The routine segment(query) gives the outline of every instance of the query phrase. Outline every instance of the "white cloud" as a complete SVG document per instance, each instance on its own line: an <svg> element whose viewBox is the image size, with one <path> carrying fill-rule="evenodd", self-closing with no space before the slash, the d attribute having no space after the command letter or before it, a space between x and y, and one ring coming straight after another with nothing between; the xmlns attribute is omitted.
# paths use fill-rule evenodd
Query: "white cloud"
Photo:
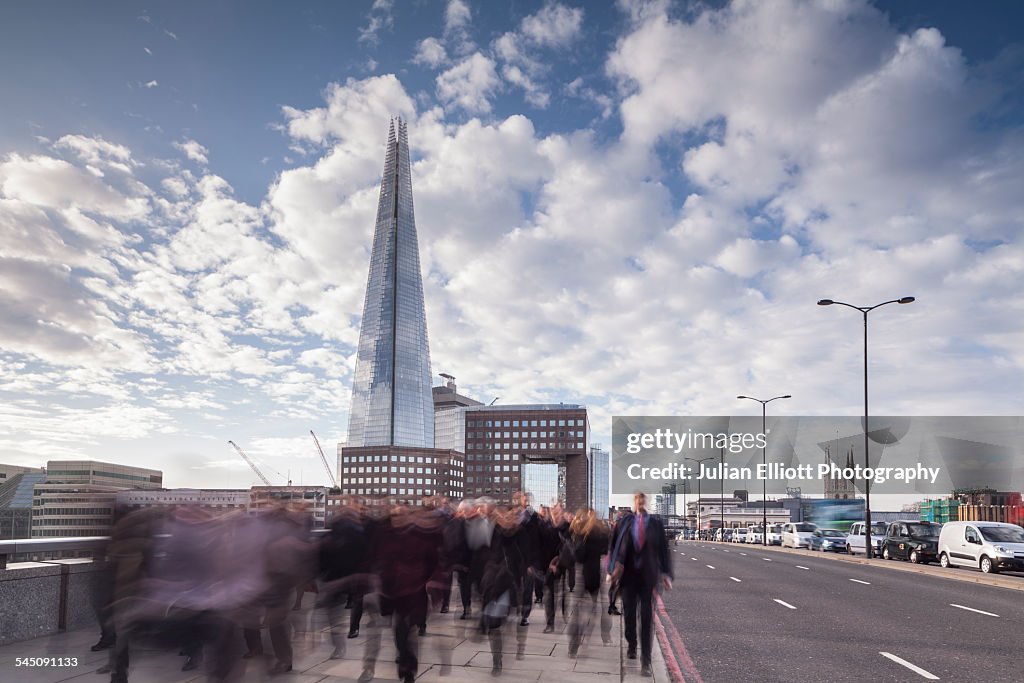
<svg viewBox="0 0 1024 683"><path fill-rule="evenodd" d="M477 52L439 75L436 80L438 97L445 102L462 108L471 113L485 113L490 111L491 107L489 99L496 91L500 84L493 60Z"/></svg>
<svg viewBox="0 0 1024 683"><path fill-rule="evenodd" d="M471 11L467 3L463 0L449 0L445 13L445 31L448 32L464 29L469 23L471 19Z"/></svg>
<svg viewBox="0 0 1024 683"><path fill-rule="evenodd" d="M583 16L583 10L579 8L570 8L558 3L552 3L546 5L536 13L523 19L520 30L522 36L528 41L542 47L565 48L580 36Z"/></svg>
<svg viewBox="0 0 1024 683"><path fill-rule="evenodd" d="M367 42L371 44L376 44L379 40L379 34L382 30L392 28L394 21L392 13L394 4L393 0L374 0L369 13L367 16L367 24L359 29L359 42Z"/></svg>
<svg viewBox="0 0 1024 683"><path fill-rule="evenodd" d="M159 82L154 79L147 82L143 85L148 89L151 89L156 87L160 84L157 83Z"/></svg>
<svg viewBox="0 0 1024 683"><path fill-rule="evenodd" d="M36 155L27 158L12 153L0 165L0 193L10 199L19 199L38 206L66 210L80 210L122 220L140 219L148 213L148 200L144 197L127 195L91 174L76 167L65 161L46 156Z"/></svg>
<svg viewBox="0 0 1024 683"><path fill-rule="evenodd" d="M447 54L445 48L437 38L429 37L420 41L417 46L417 51L413 61L418 64L425 65L435 69L447 60Z"/></svg>
<svg viewBox="0 0 1024 683"><path fill-rule="evenodd" d="M174 146L185 154L189 159L198 163L204 166L208 164L208 160L207 156L208 152L207 148L196 141L191 139L187 139L179 143L174 143Z"/></svg>
<svg viewBox="0 0 1024 683"><path fill-rule="evenodd" d="M132 168L138 165L132 158L129 149L122 145L108 142L100 137L91 138L83 135L65 135L59 139L55 145L59 149L66 149L73 152L86 163L118 170L127 173L131 173Z"/></svg>
<svg viewBox="0 0 1024 683"><path fill-rule="evenodd" d="M502 73L506 81L524 90L527 102L539 108L546 108L550 101L550 95L540 83L550 71L550 64L537 54L538 50L565 50L582 36L583 9L571 8L556 2L547 4L537 12L524 18L516 30L507 32L493 42L492 47L496 56L505 63Z"/></svg>

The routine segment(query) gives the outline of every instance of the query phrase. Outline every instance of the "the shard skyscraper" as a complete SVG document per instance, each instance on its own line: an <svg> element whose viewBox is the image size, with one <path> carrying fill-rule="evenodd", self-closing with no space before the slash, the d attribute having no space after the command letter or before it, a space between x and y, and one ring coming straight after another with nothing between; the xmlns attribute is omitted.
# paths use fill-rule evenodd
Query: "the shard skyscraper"
<svg viewBox="0 0 1024 683"><path fill-rule="evenodd" d="M394 118L390 124L355 368L347 447L394 446L434 448L434 418L429 351L416 225L414 214L406 122Z"/></svg>

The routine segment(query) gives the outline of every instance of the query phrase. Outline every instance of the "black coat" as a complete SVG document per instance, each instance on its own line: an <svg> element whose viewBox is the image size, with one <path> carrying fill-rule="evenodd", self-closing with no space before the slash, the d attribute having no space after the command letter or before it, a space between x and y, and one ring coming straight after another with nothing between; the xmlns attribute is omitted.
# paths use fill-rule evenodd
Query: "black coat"
<svg viewBox="0 0 1024 683"><path fill-rule="evenodd" d="M572 550L571 558L580 565L585 590L592 593L598 591L601 586L601 557L608 553L609 533L602 527L595 527L587 536L574 536L571 543ZM565 568L569 568L568 563Z"/></svg>
<svg viewBox="0 0 1024 683"><path fill-rule="evenodd" d="M645 540L643 548L638 549L633 539L634 514L628 514L618 524L616 543L611 561L623 565L622 584L633 582L653 589L661 575L674 576L663 523L659 515L646 515Z"/></svg>
<svg viewBox="0 0 1024 683"><path fill-rule="evenodd" d="M482 573L480 584L482 600L485 605L495 601L503 592L509 591L512 606L518 605L517 579L525 574L526 560L522 552L522 528L504 529L499 525L495 525L490 544L484 551Z"/></svg>

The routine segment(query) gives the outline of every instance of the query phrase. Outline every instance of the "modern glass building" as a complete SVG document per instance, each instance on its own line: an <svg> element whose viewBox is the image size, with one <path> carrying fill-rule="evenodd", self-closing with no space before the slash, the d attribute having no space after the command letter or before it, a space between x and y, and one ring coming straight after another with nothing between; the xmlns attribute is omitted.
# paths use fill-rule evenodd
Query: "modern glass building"
<svg viewBox="0 0 1024 683"><path fill-rule="evenodd" d="M600 444L595 444L590 447L590 505L598 514L601 518L605 518L609 515L610 495L609 481L610 461L610 454L604 450Z"/></svg>
<svg viewBox="0 0 1024 683"><path fill-rule="evenodd" d="M434 447L434 408L432 396L429 350L416 226L414 215L409 151L406 123L399 119L391 121L388 138L354 375L347 447L394 446L429 448Z"/></svg>

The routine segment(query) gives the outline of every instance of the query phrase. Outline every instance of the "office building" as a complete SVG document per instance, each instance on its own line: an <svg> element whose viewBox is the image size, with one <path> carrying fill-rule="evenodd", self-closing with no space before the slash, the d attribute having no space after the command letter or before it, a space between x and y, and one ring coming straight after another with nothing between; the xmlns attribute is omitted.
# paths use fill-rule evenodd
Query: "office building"
<svg viewBox="0 0 1024 683"><path fill-rule="evenodd" d="M434 444L434 408L432 396L429 350L417 234L414 213L406 122L393 120L390 125L357 352L353 383L348 440L348 447L397 446L432 448Z"/></svg>
<svg viewBox="0 0 1024 683"><path fill-rule="evenodd" d="M323 529L327 518L328 498L331 487L319 486L289 486L253 486L248 493L249 514L258 514L279 506L289 504L300 505L311 515L314 529Z"/></svg>
<svg viewBox="0 0 1024 683"><path fill-rule="evenodd" d="M32 537L80 537L109 535L113 522L117 492L129 489L162 489L162 471L95 461L82 460L77 461L51 461L47 463L45 481L35 485L32 509Z"/></svg>
<svg viewBox="0 0 1024 683"><path fill-rule="evenodd" d="M675 484L667 484L662 486L660 494L655 496L655 513L665 517L676 515L676 491L677 489Z"/></svg>
<svg viewBox="0 0 1024 683"><path fill-rule="evenodd" d="M41 469L11 467L2 472L5 478L0 479L0 540L22 539L31 537L32 509L34 489L36 485L45 481L45 474ZM0 464L0 470L9 467Z"/></svg>
<svg viewBox="0 0 1024 683"><path fill-rule="evenodd" d="M549 505L557 500L570 510L591 506L591 471L587 445L589 430L586 406L562 403L480 406L463 407L465 421L466 495L473 497L488 496L500 503L510 503L512 494L521 489L531 494L534 506Z"/></svg>
<svg viewBox="0 0 1024 683"><path fill-rule="evenodd" d="M590 471L590 505L598 514L602 518L607 518L610 513L610 454L604 450L601 444L595 444L590 447L589 461Z"/></svg>
<svg viewBox="0 0 1024 683"><path fill-rule="evenodd" d="M126 509L139 509L153 507L164 507L187 506L207 509L216 512L225 512L233 510L247 511L250 500L250 491L245 489L203 489L182 488L178 489L142 490L128 490L116 492L116 502L119 507Z"/></svg>
<svg viewBox="0 0 1024 683"><path fill-rule="evenodd" d="M385 500L391 503L418 505L425 496L444 496L454 500L464 498L463 483L464 471L462 454L452 450L401 447L396 446L383 449L378 447L344 448L340 465L342 495L354 496L366 504L371 504L378 500Z"/></svg>
<svg viewBox="0 0 1024 683"><path fill-rule="evenodd" d="M339 501L353 495L363 503L420 504L426 496L463 497L463 458L461 452L435 446L435 409L438 401L455 409L460 404L452 376L447 376L452 387L439 398L432 389L428 340L416 226L414 217L410 162L406 124L401 120L391 121L386 152L352 390L352 405L347 443L338 449Z"/></svg>

